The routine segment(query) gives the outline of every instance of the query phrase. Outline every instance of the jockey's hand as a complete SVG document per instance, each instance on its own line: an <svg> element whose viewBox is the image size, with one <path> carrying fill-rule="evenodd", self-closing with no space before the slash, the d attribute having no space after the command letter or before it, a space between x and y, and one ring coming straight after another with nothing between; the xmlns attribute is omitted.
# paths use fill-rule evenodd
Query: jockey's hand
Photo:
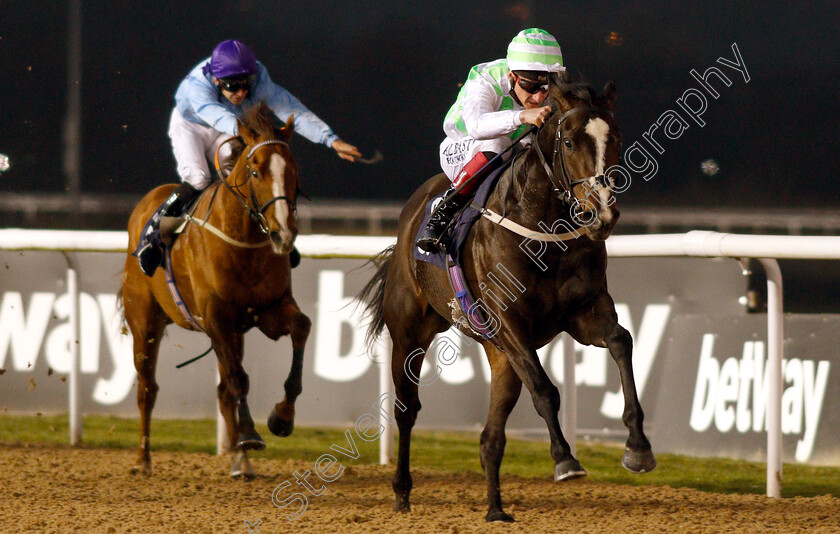
<svg viewBox="0 0 840 534"><path fill-rule="evenodd" d="M354 146L340 139L338 139L332 143L331 147L335 150L338 156L343 159L349 161L355 161L357 158L362 156L358 149Z"/></svg>
<svg viewBox="0 0 840 534"><path fill-rule="evenodd" d="M551 106L543 106L537 108L527 109L520 112L519 118L523 124L531 124L541 128L547 116L551 111Z"/></svg>

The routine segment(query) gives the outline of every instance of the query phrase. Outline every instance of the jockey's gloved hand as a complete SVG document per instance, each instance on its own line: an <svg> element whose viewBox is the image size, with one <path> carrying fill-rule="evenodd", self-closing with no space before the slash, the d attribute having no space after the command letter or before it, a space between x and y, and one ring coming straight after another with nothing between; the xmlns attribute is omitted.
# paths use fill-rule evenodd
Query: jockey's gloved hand
<svg viewBox="0 0 840 534"><path fill-rule="evenodd" d="M524 124L532 124L540 127L544 124L545 119L551 111L551 106L543 106L536 108L528 109L521 111L519 115L520 121Z"/></svg>
<svg viewBox="0 0 840 534"><path fill-rule="evenodd" d="M362 156L358 148L340 139L338 139L332 143L331 147L334 149L339 157L348 161L355 161L355 159Z"/></svg>

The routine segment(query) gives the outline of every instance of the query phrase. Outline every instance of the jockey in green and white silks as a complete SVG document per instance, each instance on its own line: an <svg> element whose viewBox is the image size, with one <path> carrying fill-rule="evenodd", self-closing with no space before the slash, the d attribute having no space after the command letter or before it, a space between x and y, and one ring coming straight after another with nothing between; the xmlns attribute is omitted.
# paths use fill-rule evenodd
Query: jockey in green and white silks
<svg viewBox="0 0 840 534"><path fill-rule="evenodd" d="M456 101L449 110L444 120L443 129L447 136L440 146L440 157L441 167L450 180L454 180L462 168L480 151L499 153L509 146L512 138L528 127L519 119L519 113L525 108L509 94L512 88L508 75L510 71L506 59L499 59L492 62L479 64L471 68L466 82L461 89Z"/></svg>
<svg viewBox="0 0 840 534"><path fill-rule="evenodd" d="M428 223L417 240L417 247L428 253L437 252L451 220L470 199L477 188L491 170L487 164L495 155L504 151L527 125L541 126L552 108L542 105L548 93L549 74L565 72L560 46L552 35L542 29L532 28L519 32L509 45L506 58L476 65L471 68L467 79L445 118L443 127L446 137L440 146L440 164L453 186L444 195L445 200L430 218Z"/></svg>
<svg viewBox="0 0 840 534"><path fill-rule="evenodd" d="M544 30L533 28L521 31L509 45L507 57L472 67L464 84L444 120L443 128L447 138L440 144L440 155L441 167L450 180L454 180L463 167L480 151L498 153L510 146L511 140L527 127L527 116L523 122L522 112L526 109L527 103L523 103L514 90L516 77L511 75L511 71L529 71L537 73L565 72L561 50L555 38Z"/></svg>

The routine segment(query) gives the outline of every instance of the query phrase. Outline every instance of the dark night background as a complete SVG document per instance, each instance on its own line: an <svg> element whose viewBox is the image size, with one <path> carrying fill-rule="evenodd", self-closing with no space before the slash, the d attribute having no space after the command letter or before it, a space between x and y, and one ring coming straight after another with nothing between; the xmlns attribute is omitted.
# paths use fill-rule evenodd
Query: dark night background
<svg viewBox="0 0 840 534"><path fill-rule="evenodd" d="M317 198L402 200L438 169L437 146L443 137L441 123L471 65L504 56L508 41L522 28L539 25L554 34L561 44L570 73L600 88L611 78L618 83L617 117L627 149L667 109L679 110L675 102L687 88L700 86L688 73L718 65L734 82L729 88L716 84L721 98L709 101L705 128L693 124L678 141L664 140L658 175L648 182L637 179L620 201L630 206L697 205L834 208L840 195L840 92L839 8L837 1L748 3L714 1L679 4L651 1L627 3L527 1L309 2L229 1L119 2L97 0L83 2L83 128L82 193L141 194L158 184L177 181L167 131L175 90L181 78L221 40L235 37L250 44L275 81L295 94L339 134L368 153L380 148L386 160L378 166L355 165L339 160L332 151L297 137L293 145L306 192ZM62 123L66 109L67 3L38 0L0 0L0 61L4 84L0 107L0 152L10 156L12 168L1 176L0 192L60 192L66 187L62 169ZM747 84L736 71L716 64L717 57L733 58L731 43L737 42L751 79ZM710 158L718 162L721 171L712 177L701 173L700 162Z"/></svg>

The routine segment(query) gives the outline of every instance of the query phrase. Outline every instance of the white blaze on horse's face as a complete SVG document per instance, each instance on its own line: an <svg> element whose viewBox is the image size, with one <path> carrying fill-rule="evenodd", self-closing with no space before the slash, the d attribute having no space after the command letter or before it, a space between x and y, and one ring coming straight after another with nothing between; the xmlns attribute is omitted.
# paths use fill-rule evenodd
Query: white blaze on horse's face
<svg viewBox="0 0 840 534"><path fill-rule="evenodd" d="M609 136L610 128L606 121L599 117L589 119L584 131L593 138L596 147L595 164L595 175L589 179L590 191L597 191L600 197L600 205L603 207L609 206L611 191L608 187L600 187L597 182L597 177L603 175L605 171L606 161L606 148ZM611 221L612 217L612 210L607 209L599 210L599 217L603 223L607 223Z"/></svg>
<svg viewBox="0 0 840 534"><path fill-rule="evenodd" d="M279 226L280 243L278 243L272 238L272 247L275 253L285 254L291 252L296 234L296 228L292 217L291 206L289 202L285 200L279 200L274 203L274 212L276 220ZM270 172L273 179L272 184L272 192L274 197L278 197L286 195L286 172L287 164L285 159L280 153L272 153L269 164Z"/></svg>

